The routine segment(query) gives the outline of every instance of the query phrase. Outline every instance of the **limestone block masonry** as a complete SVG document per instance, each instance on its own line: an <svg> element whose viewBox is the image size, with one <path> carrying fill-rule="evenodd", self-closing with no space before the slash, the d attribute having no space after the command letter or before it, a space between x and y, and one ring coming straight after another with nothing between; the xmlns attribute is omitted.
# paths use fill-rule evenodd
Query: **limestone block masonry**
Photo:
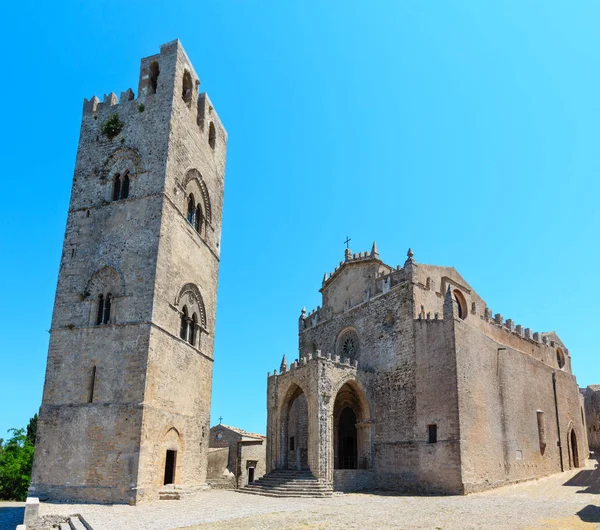
<svg viewBox="0 0 600 530"><path fill-rule="evenodd" d="M268 375L267 472L310 471L320 480L332 483L335 489L354 490L369 488L428 493L463 494L540 477L583 465L588 454L585 421L569 352L555 332L538 333L497 315L454 268L417 263L410 248L404 266L393 267L381 261L375 243L370 251L352 254L349 248L333 273L324 275L321 291L323 304L310 313L303 309L299 319L299 357L290 364L284 356L278 371Z"/></svg>
<svg viewBox="0 0 600 530"><path fill-rule="evenodd" d="M83 115L50 335L50 342L30 495L53 500L136 503L145 499L156 499L165 483L191 489L204 484L206 477L213 355L227 135L207 95L198 93L200 81L179 40L162 45L159 54L142 59L137 99L132 90L84 101Z"/></svg>

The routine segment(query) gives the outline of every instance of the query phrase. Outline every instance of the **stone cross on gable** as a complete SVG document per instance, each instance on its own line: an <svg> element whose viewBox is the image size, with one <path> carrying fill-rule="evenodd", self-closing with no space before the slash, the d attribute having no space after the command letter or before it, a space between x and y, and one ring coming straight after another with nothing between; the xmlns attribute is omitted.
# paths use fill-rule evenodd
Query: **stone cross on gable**
<svg viewBox="0 0 600 530"><path fill-rule="evenodd" d="M347 235L346 241L343 242L346 244L347 250L349 247L349 243L351 240Z"/></svg>
<svg viewBox="0 0 600 530"><path fill-rule="evenodd" d="M223 418L221 415L219 418L219 424L222 424L222 420Z"/></svg>

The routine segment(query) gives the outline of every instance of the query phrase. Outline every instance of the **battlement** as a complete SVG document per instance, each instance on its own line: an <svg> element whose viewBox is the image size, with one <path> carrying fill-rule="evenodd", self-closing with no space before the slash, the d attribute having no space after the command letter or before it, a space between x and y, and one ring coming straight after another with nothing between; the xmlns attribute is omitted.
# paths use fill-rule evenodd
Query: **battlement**
<svg viewBox="0 0 600 530"><path fill-rule="evenodd" d="M102 101L95 95L89 99L85 98L83 104L83 118L90 117L97 119L99 115L122 110L126 112L136 111L143 112L152 112L154 108L162 104L171 105L175 104L187 106L190 110L190 117L204 133L206 128L212 143L220 133L226 140L227 134L207 94L199 91L200 81L180 42L176 40L161 46L159 54L146 57L141 60L139 76L137 97L131 88L121 92L119 97L113 92L105 94Z"/></svg>
<svg viewBox="0 0 600 530"><path fill-rule="evenodd" d="M341 358L340 356L329 353L325 354L320 351L322 350L317 350L315 354L307 353L300 357L299 361L293 361L288 367L284 356L279 375L276 368L273 373L269 372L267 373L268 378L281 376L315 363L321 362L334 364L336 367L356 370L358 366L358 361L347 358Z"/></svg>

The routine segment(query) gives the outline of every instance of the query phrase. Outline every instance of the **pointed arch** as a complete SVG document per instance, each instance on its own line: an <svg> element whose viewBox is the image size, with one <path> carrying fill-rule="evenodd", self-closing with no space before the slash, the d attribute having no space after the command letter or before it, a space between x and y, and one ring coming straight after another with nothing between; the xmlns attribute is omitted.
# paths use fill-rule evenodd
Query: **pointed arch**
<svg viewBox="0 0 600 530"><path fill-rule="evenodd" d="M193 168L188 170L183 180L182 186L186 191L187 196L195 192L197 195L197 199L202 203L204 215L208 223L211 223L212 219L211 202L207 186L202 176L198 170Z"/></svg>
<svg viewBox="0 0 600 530"><path fill-rule="evenodd" d="M207 329L207 321L205 307L201 293L197 286L192 283L187 283L182 287L177 296L175 302L175 306L179 308L184 304L191 309L192 312L197 311L199 323L202 329Z"/></svg>
<svg viewBox="0 0 600 530"><path fill-rule="evenodd" d="M187 340L188 334L188 322L189 318L188 313L187 306L184 306L181 313L180 322L180 338L183 340Z"/></svg>
<svg viewBox="0 0 600 530"><path fill-rule="evenodd" d="M120 174L118 173L114 176L113 185L112 200L115 201L119 200L121 195L121 183Z"/></svg>
<svg viewBox="0 0 600 530"><path fill-rule="evenodd" d="M125 285L121 274L112 266L105 266L94 273L87 284L85 296L91 296L96 297L100 294L110 292L113 298L123 296L125 293Z"/></svg>

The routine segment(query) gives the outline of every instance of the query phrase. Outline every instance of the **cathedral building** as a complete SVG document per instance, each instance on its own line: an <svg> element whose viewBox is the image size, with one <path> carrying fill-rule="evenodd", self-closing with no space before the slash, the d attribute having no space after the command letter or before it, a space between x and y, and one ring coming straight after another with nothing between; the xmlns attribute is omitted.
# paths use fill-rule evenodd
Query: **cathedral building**
<svg viewBox="0 0 600 530"><path fill-rule="evenodd" d="M343 261L322 279L322 305L308 313L303 309L299 321L299 358L289 365L284 356L280 369L268 376L267 477L294 477L290 471L311 476L329 488L348 491L369 488L427 493L464 494L535 478L582 466L588 452L584 414L568 350L554 332L538 333L492 311L455 268L416 263L411 250L403 266L392 267L381 260L375 243L370 252L353 253L347 248ZM269 490L269 481L261 479L253 490Z"/></svg>
<svg viewBox="0 0 600 530"><path fill-rule="evenodd" d="M217 288L227 135L207 94L199 94L199 79L179 40L161 46L159 54L142 59L137 98L131 90L85 101L50 334L50 341L42 405L40 411L30 496L54 500L136 503L144 499L177 498L177 491L193 490L206 482Z"/></svg>

